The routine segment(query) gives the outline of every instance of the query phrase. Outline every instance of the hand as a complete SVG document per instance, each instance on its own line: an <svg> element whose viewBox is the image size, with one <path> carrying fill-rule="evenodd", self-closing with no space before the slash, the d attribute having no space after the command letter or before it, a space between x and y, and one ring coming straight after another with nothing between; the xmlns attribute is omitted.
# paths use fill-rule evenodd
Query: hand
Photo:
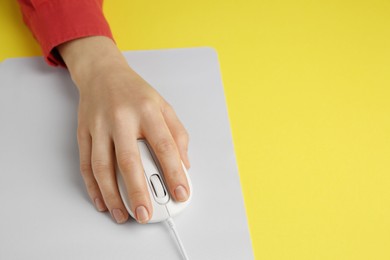
<svg viewBox="0 0 390 260"><path fill-rule="evenodd" d="M187 155L188 139L188 134L170 105L144 80L130 68L121 53L109 38L97 36L78 39L61 45L57 48L67 65L73 80L79 89L80 97L78 116L78 140L80 156L80 169L90 197L99 211L104 211L108 209L117 223L124 223L128 218L128 213L120 197L116 180L115 166L117 162L128 192L131 210L135 213L136 220L141 223L145 223L151 218L153 209L151 203L138 150L137 139L146 138L155 152L164 172L168 188L174 199L178 201L187 201L190 192L189 186L181 165L181 159L188 169L189 163Z"/></svg>

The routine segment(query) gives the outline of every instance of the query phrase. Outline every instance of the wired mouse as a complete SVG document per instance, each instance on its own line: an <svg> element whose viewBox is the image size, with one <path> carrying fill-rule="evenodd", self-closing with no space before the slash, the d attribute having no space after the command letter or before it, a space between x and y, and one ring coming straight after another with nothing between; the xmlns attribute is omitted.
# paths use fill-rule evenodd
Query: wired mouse
<svg viewBox="0 0 390 260"><path fill-rule="evenodd" d="M153 214L148 223L154 223L164 221L178 214L187 207L190 202L192 194L192 185L186 169L182 163L183 171L187 178L189 186L191 191L188 200L184 202L178 202L174 201L167 187L161 165L149 144L145 139L138 139L138 146L145 177L153 209ZM135 214L131 210L126 188L121 174L117 170L117 180L120 194L127 210L132 217L135 218Z"/></svg>

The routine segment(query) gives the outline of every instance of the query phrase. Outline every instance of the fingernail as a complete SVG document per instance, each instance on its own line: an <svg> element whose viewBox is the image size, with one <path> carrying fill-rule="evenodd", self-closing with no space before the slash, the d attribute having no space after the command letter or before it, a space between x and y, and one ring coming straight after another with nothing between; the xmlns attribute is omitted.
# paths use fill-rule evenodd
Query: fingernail
<svg viewBox="0 0 390 260"><path fill-rule="evenodd" d="M136 218L139 223L146 223L149 219L149 215L147 209L143 206L139 206L138 208L137 206L136 213Z"/></svg>
<svg viewBox="0 0 390 260"><path fill-rule="evenodd" d="M103 202L100 198L95 198L94 202L97 209L97 210L101 212L105 210L106 208L105 204Z"/></svg>
<svg viewBox="0 0 390 260"><path fill-rule="evenodd" d="M118 224L125 222L126 220L125 216L121 209L113 209L112 212L112 214L114 218Z"/></svg>
<svg viewBox="0 0 390 260"><path fill-rule="evenodd" d="M181 185L179 186L175 189L175 194L176 200L182 202L182 201L186 201L188 197L188 195L186 189L182 186Z"/></svg>

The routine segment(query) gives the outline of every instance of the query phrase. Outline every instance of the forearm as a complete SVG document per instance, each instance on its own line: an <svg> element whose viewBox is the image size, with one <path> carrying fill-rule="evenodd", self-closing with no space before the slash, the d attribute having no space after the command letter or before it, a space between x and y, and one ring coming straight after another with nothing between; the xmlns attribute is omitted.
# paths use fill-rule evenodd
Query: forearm
<svg viewBox="0 0 390 260"><path fill-rule="evenodd" d="M18 0L24 21L40 45L46 60L50 65L63 65L62 59L59 59L57 53L54 51L57 46L70 41L98 35L112 38L111 31L102 11L102 0L52 0L48 1L36 0Z"/></svg>

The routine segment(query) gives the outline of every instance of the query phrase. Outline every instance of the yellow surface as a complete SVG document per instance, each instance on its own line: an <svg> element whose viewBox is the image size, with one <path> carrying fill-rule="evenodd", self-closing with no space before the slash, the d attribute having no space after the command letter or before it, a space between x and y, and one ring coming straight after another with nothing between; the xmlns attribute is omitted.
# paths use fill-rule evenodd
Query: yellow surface
<svg viewBox="0 0 390 260"><path fill-rule="evenodd" d="M172 1L117 0L105 2L105 10L118 44L122 50L209 46L215 47L219 54L242 184L256 259L315 259L390 260L390 2L386 0L349 1L337 0L318 1L248 0L239 1L225 0ZM0 19L1 33L0 58L39 55L39 48L23 25L14 0L2 0L0 4Z"/></svg>

